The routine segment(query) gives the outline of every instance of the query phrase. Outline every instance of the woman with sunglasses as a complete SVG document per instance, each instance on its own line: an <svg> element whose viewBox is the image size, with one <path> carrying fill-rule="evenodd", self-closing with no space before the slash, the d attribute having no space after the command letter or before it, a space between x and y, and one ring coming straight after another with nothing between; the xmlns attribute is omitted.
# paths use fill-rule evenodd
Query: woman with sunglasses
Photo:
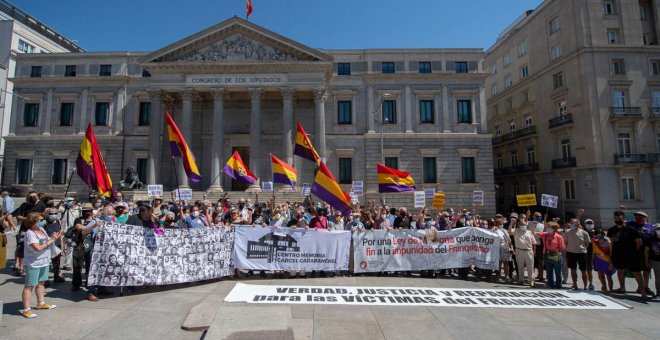
<svg viewBox="0 0 660 340"><path fill-rule="evenodd" d="M44 215L40 213L33 212L26 217L24 224L28 229L25 235L24 262L25 270L25 285L22 295L23 309L20 311L23 316L30 319L36 317L36 314L31 311L30 300L33 290L36 290L37 300L38 303L35 309L55 309L55 305L46 304L44 301L44 284L49 275L49 268L51 261L51 250L53 245L62 235L61 231L53 233L50 238L45 230L46 222Z"/></svg>

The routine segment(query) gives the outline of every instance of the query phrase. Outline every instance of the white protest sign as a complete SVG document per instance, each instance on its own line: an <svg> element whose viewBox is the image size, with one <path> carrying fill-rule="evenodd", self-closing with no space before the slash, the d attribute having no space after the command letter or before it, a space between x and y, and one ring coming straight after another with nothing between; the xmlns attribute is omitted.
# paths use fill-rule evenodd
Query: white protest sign
<svg viewBox="0 0 660 340"><path fill-rule="evenodd" d="M161 196L163 195L163 186L161 185L148 185L147 188L148 193L148 197L152 197Z"/></svg>
<svg viewBox="0 0 660 340"><path fill-rule="evenodd" d="M350 192L350 203L353 204L357 204L359 201L358 194L357 196L354 192Z"/></svg>
<svg viewBox="0 0 660 340"><path fill-rule="evenodd" d="M425 196L425 198L429 199L433 199L435 194L435 188L428 188L424 190Z"/></svg>
<svg viewBox="0 0 660 340"><path fill-rule="evenodd" d="M192 189L175 189L174 191L176 200L192 201L193 197L193 193Z"/></svg>
<svg viewBox="0 0 660 340"><path fill-rule="evenodd" d="M553 208L557 208L558 196L543 194L542 196L542 200L541 205L547 207Z"/></svg>
<svg viewBox="0 0 660 340"><path fill-rule="evenodd" d="M303 185L301 195L304 196L309 196L309 195L311 191L311 184L307 183L303 183Z"/></svg>
<svg viewBox="0 0 660 340"><path fill-rule="evenodd" d="M352 192L357 196L362 196L364 195L363 190L363 181L354 181L353 184L352 188Z"/></svg>
<svg viewBox="0 0 660 340"><path fill-rule="evenodd" d="M483 206L484 204L484 192L482 191L474 191L473 194L473 205L476 206Z"/></svg>
<svg viewBox="0 0 660 340"><path fill-rule="evenodd" d="M423 191L415 191L414 194L414 207L417 208L421 208L425 206L425 192Z"/></svg>
<svg viewBox="0 0 660 340"><path fill-rule="evenodd" d="M266 182L262 182L262 191L265 192L273 192L273 182L265 181Z"/></svg>

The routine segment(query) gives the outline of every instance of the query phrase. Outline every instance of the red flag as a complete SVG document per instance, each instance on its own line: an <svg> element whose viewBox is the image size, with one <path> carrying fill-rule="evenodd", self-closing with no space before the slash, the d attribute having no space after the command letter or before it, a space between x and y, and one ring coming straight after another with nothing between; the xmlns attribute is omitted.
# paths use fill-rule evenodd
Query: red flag
<svg viewBox="0 0 660 340"><path fill-rule="evenodd" d="M247 4L246 2L247 7L246 9L247 13L246 17L250 18L249 17L252 13L253 9L252 2L251 0L247 0Z"/></svg>
<svg viewBox="0 0 660 340"><path fill-rule="evenodd" d="M93 131L91 122L87 128L76 163L77 172L83 181L90 187L98 191L99 196L103 196L114 201L115 194L110 177L107 170Z"/></svg>

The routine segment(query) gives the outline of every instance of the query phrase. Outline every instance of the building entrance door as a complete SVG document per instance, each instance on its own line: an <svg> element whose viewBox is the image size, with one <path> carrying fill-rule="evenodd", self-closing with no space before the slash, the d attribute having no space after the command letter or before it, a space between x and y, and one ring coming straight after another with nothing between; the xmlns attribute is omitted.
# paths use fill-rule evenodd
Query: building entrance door
<svg viewBox="0 0 660 340"><path fill-rule="evenodd" d="M250 164L250 147L236 147L232 147L232 154L237 151L246 166ZM233 191L245 191L249 186L246 182L240 181L232 180L231 189Z"/></svg>

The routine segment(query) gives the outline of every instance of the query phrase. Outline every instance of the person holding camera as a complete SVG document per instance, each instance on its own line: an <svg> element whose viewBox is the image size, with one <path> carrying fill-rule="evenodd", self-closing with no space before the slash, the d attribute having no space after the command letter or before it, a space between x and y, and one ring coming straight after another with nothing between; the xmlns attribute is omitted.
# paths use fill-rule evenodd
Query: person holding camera
<svg viewBox="0 0 660 340"><path fill-rule="evenodd" d="M73 268L72 291L79 291L82 285L82 269L85 268L86 275L89 276L89 270L91 262L91 254L94 242L94 231L101 223L96 220L93 212L95 207L90 203L83 203L81 210L81 216L74 221L74 226L72 230L73 262ZM96 294L96 286L90 286L88 279L87 286L87 293L86 300L94 302L98 301Z"/></svg>

